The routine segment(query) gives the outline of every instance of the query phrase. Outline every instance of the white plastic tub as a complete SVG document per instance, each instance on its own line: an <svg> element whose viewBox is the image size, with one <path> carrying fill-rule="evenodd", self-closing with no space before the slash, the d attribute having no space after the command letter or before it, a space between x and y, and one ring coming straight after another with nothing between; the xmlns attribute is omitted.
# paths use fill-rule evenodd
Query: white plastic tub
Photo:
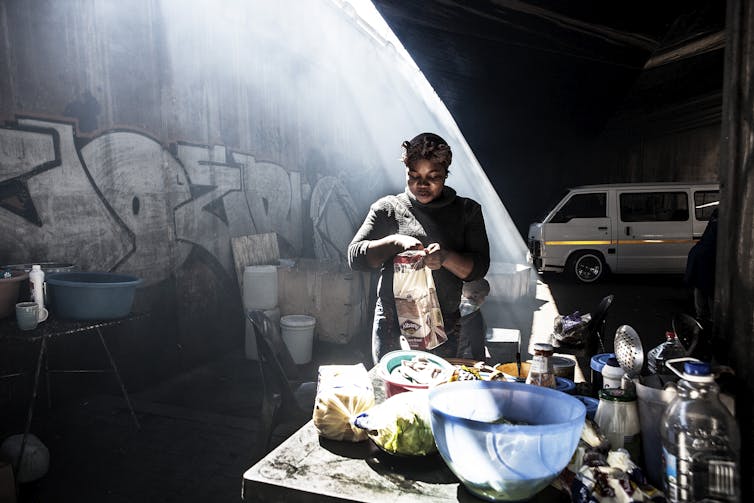
<svg viewBox="0 0 754 503"><path fill-rule="evenodd" d="M292 358L296 364L305 364L310 362L312 357L312 350L316 321L314 317L306 315L288 315L281 317L280 322L282 338L288 348Z"/></svg>
<svg viewBox="0 0 754 503"><path fill-rule="evenodd" d="M277 266L271 265L264 265L262 266L248 266L244 269L243 284L243 302L245 310L255 309L264 310L273 309L278 306L278 285Z"/></svg>

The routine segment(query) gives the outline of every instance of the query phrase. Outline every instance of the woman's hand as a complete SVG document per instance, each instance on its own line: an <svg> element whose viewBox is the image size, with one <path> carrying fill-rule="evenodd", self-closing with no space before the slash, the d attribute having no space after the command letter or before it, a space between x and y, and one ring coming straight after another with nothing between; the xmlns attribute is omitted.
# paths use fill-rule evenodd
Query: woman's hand
<svg viewBox="0 0 754 503"><path fill-rule="evenodd" d="M370 267L376 268L397 254L407 250L419 250L423 249L423 243L414 237L397 234L393 234L377 240L370 241L367 249L366 256L367 262Z"/></svg>
<svg viewBox="0 0 754 503"><path fill-rule="evenodd" d="M425 256L424 261L425 265L432 270L437 270L443 267L459 278L466 279L472 271L474 266L473 259L466 255L460 254L451 250L442 249L439 243L432 243L424 249Z"/></svg>
<svg viewBox="0 0 754 503"><path fill-rule="evenodd" d="M398 253L408 250L420 250L424 248L422 243L417 238L406 235L396 234L391 237L394 238L394 245L399 249Z"/></svg>
<svg viewBox="0 0 754 503"><path fill-rule="evenodd" d="M424 264L432 270L437 270L441 268L447 257L448 253L447 251L442 249L438 243L433 243L426 247L425 252Z"/></svg>

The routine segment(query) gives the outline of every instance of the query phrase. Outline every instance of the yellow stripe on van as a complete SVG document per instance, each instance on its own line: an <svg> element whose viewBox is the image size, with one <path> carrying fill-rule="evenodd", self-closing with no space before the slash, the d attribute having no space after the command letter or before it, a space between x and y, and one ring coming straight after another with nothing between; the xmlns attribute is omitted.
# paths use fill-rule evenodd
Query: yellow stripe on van
<svg viewBox="0 0 754 503"><path fill-rule="evenodd" d="M620 245L647 244L678 244L693 243L696 241L692 239L647 239L645 240L619 240L617 243Z"/></svg>
<svg viewBox="0 0 754 503"><path fill-rule="evenodd" d="M609 245L613 242L609 240L598 240L596 241L545 241L545 245L549 246L566 245Z"/></svg>
<svg viewBox="0 0 754 503"><path fill-rule="evenodd" d="M610 245L614 244L623 245L648 244L677 244L694 243L699 240L689 239L648 239L642 240L638 239L636 240L619 240L616 242L609 240L585 240L563 241L546 241L543 243L547 246L562 246L601 245Z"/></svg>

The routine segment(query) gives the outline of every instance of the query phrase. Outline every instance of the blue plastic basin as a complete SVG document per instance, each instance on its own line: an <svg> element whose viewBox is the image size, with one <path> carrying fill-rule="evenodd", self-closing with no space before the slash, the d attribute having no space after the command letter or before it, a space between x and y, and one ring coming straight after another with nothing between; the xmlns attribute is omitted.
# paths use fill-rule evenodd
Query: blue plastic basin
<svg viewBox="0 0 754 503"><path fill-rule="evenodd" d="M465 381L445 384L430 390L429 397L432 430L438 450L451 470L473 494L484 499L494 501L516 501L528 499L546 487L568 464L577 446L584 423L586 410L584 404L572 396L552 389L520 383L496 381ZM503 418L515 424L505 424L501 422Z"/></svg>
<svg viewBox="0 0 754 503"><path fill-rule="evenodd" d="M45 279L49 306L53 313L60 318L79 320L101 320L123 318L131 312L136 287L142 283L141 279L136 276L103 272L63 272L46 275Z"/></svg>

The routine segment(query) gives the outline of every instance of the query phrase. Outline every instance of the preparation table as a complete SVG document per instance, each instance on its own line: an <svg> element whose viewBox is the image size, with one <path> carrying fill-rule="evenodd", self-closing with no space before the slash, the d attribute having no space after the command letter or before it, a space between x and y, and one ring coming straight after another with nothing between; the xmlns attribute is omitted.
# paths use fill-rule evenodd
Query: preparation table
<svg viewBox="0 0 754 503"><path fill-rule="evenodd" d="M477 502L482 501L467 491L438 454L422 458L409 458L392 456L381 451L370 442L351 443L320 438L313 424L311 420L243 474L242 499L247 502L275 502L286 503L309 502L381 502L400 503ZM571 501L567 494L549 486L530 501L556 503ZM373 367L370 373L378 404L385 399L384 385Z"/></svg>

